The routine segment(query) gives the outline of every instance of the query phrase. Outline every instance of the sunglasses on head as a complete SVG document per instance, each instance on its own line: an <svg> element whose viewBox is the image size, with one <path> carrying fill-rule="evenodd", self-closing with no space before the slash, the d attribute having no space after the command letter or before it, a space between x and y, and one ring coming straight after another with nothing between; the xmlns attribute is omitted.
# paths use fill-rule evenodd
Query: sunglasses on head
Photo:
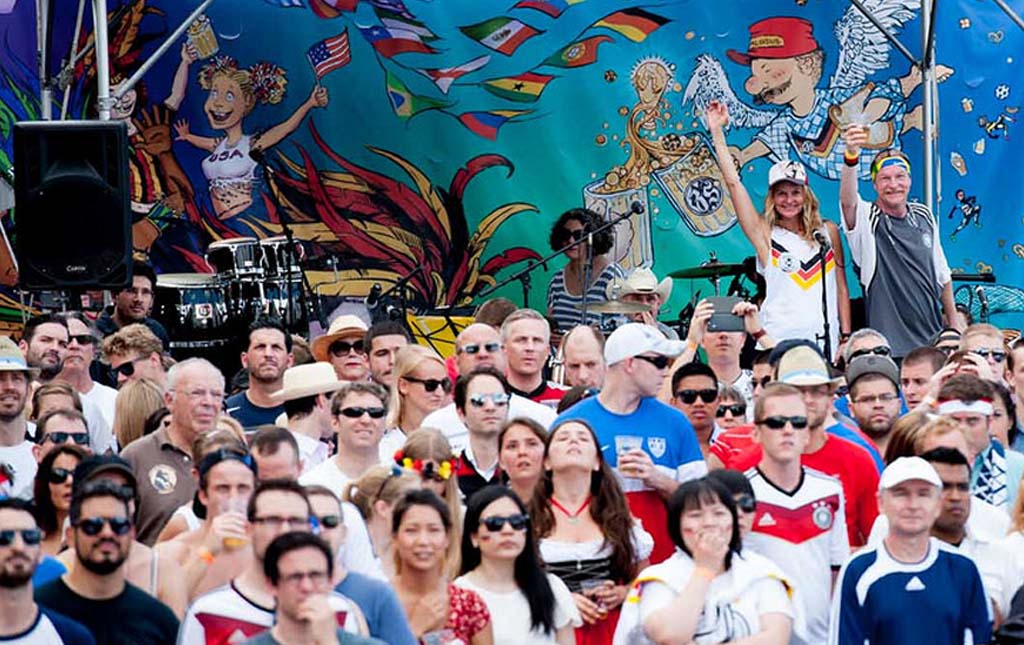
<svg viewBox="0 0 1024 645"><path fill-rule="evenodd" d="M87 536L97 536L102 530L104 525L108 524L115 535L122 536L128 533L132 527L132 523L130 519L126 517L113 517L109 518L99 517L81 519L74 525L83 531Z"/></svg>
<svg viewBox="0 0 1024 645"><path fill-rule="evenodd" d="M341 518L339 514L332 514L317 517L315 518L319 525L325 528L332 529L338 527L341 523Z"/></svg>
<svg viewBox="0 0 1024 645"><path fill-rule="evenodd" d="M357 354L361 354L365 353L365 348L363 340L361 339L350 343L350 342L342 340L335 340L329 347L329 352L333 355L337 357L343 356L354 350Z"/></svg>
<svg viewBox="0 0 1024 645"><path fill-rule="evenodd" d="M84 432L54 431L46 433L43 438L43 442L48 442L56 444L63 444L67 442L69 438L79 445L89 445L90 441L89 433Z"/></svg>
<svg viewBox="0 0 1024 645"><path fill-rule="evenodd" d="M742 493L734 497L734 500L738 509L745 513L751 513L755 511L756 507L756 502L753 496L745 493Z"/></svg>
<svg viewBox="0 0 1024 645"><path fill-rule="evenodd" d="M676 398L680 399L684 404L691 404L695 403L698 397L705 403L711 403L717 399L718 395L717 389L703 389L699 390L689 389L684 389L675 393Z"/></svg>
<svg viewBox="0 0 1024 645"><path fill-rule="evenodd" d="M878 347L860 349L851 353L850 358L851 361L858 357L872 354L880 356L889 356L891 353L891 348L884 346L876 346Z"/></svg>
<svg viewBox="0 0 1024 645"><path fill-rule="evenodd" d="M658 369L665 369L670 364L671 360L668 356L660 355L654 356L638 355L633 358L642 360L651 364Z"/></svg>
<svg viewBox="0 0 1024 645"><path fill-rule="evenodd" d="M479 394L473 395L468 398L469 402L475 407L483 407L488 400L496 406L503 406L508 404L510 396L504 393L495 393L493 394Z"/></svg>
<svg viewBox="0 0 1024 645"><path fill-rule="evenodd" d="M780 430L784 428L788 422L795 429L800 430L808 427L808 418L805 416L794 416L773 415L755 422L759 425L763 425L772 430Z"/></svg>
<svg viewBox="0 0 1024 645"><path fill-rule="evenodd" d="M481 519L481 524L485 526L489 532L500 532L507 522L514 531L523 531L528 526L528 516L521 514L507 516L492 516Z"/></svg>
<svg viewBox="0 0 1024 645"><path fill-rule="evenodd" d="M746 410L746 403L735 403L737 404L720 405L716 413L716 417L724 417L727 412L732 414L735 417L740 417L745 416Z"/></svg>
<svg viewBox="0 0 1024 645"><path fill-rule="evenodd" d="M68 481L73 475L73 470L55 467L51 469L48 475L48 481L52 484L62 484Z"/></svg>
<svg viewBox="0 0 1024 645"><path fill-rule="evenodd" d="M434 391L440 386L445 393L450 392L452 384L449 377L445 377L441 379L424 379L408 376L404 376L403 379L410 382L417 383L423 386L425 391L429 393Z"/></svg>
<svg viewBox="0 0 1024 645"><path fill-rule="evenodd" d="M992 358L995 362L1000 363L1004 361L1007 355L1005 351L999 350L979 349L969 351L973 354L985 359Z"/></svg>
<svg viewBox="0 0 1024 645"><path fill-rule="evenodd" d="M31 529L23 529L19 530L9 529L0 531L0 547L6 547L12 545L16 535L20 534L23 542L29 546L34 546L40 544L42 537L42 531L36 527Z"/></svg>
<svg viewBox="0 0 1024 645"><path fill-rule="evenodd" d="M457 351L460 353L465 353L470 355L474 355L480 352L481 348L490 353L494 353L500 350L501 346L499 342L489 342L491 343L479 344L469 344L462 347Z"/></svg>
<svg viewBox="0 0 1024 645"><path fill-rule="evenodd" d="M373 419L381 419L386 413L386 409L383 407L371 407L367 408L363 407L347 407L342 409L337 413L346 417L355 419L367 414Z"/></svg>

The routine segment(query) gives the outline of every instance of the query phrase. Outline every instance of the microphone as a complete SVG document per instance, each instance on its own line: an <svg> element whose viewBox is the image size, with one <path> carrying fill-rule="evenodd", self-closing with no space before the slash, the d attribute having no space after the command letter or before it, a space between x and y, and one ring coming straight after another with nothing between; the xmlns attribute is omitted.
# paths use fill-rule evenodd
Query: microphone
<svg viewBox="0 0 1024 645"><path fill-rule="evenodd" d="M380 283L374 283L365 299L365 304L368 309L372 311L378 306L382 292L382 287Z"/></svg>
<svg viewBox="0 0 1024 645"><path fill-rule="evenodd" d="M814 239L820 244L823 250L826 249L831 248L831 243L828 237L825 232L819 229L814 231L813 234Z"/></svg>
<svg viewBox="0 0 1024 645"><path fill-rule="evenodd" d="M639 201L633 201L630 205L630 212L634 214L642 214L645 212L645 208L643 204Z"/></svg>
<svg viewBox="0 0 1024 645"><path fill-rule="evenodd" d="M975 293L979 300L981 306L980 311L980 317L984 323L987 319L989 311L989 306L984 288L980 285L975 286Z"/></svg>

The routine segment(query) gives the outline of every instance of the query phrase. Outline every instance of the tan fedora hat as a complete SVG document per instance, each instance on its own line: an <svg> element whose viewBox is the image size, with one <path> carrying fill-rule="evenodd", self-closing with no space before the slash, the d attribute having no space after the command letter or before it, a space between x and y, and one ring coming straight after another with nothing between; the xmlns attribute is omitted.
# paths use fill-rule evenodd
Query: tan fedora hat
<svg viewBox="0 0 1024 645"><path fill-rule="evenodd" d="M609 285L607 289L609 299L621 299L624 295L639 294L648 294L653 293L657 295L662 303L666 302L670 297L673 285L671 278L666 277L659 283L655 274L648 268L638 268L631 272L627 279L615 278Z"/></svg>
<svg viewBox="0 0 1024 645"><path fill-rule="evenodd" d="M337 317L330 325L327 333L313 340L311 347L311 352L317 361L329 361L329 347L336 340L349 337L364 335L368 328L365 322L357 316L345 314Z"/></svg>
<svg viewBox="0 0 1024 645"><path fill-rule="evenodd" d="M4 336L0 336L0 371L19 371L28 374L30 378L34 378L38 374L39 370L28 366L24 356L19 347L10 337Z"/></svg>
<svg viewBox="0 0 1024 645"><path fill-rule="evenodd" d="M338 379L333 366L325 362L317 362L295 366L287 369L283 376L283 385L282 389L270 395L272 399L283 402L323 393L334 392L347 383Z"/></svg>

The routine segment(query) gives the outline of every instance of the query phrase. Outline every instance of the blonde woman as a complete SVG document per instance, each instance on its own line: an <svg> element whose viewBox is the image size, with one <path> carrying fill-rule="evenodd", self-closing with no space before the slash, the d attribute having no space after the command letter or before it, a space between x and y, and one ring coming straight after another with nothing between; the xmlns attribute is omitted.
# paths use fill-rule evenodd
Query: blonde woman
<svg viewBox="0 0 1024 645"><path fill-rule="evenodd" d="M414 473L395 466L375 466L358 479L348 484L343 494L344 501L350 502L358 509L366 524L374 554L382 570L389 580L395 573L395 560L392 547L392 509L399 499L408 491L420 488L420 479Z"/></svg>
<svg viewBox="0 0 1024 645"><path fill-rule="evenodd" d="M128 381L119 389L115 399L115 413L113 430L119 446L122 450L137 439L143 436L146 422L151 414L165 405L162 387L154 380L147 378L140 378Z"/></svg>
<svg viewBox="0 0 1024 645"><path fill-rule="evenodd" d="M422 487L434 491L447 505L453 521L452 532L453 539L449 549L448 560L453 565L452 576L458 571L463 513L463 507L456 470L457 461L449 443L441 431L431 428L422 428L410 434L403 449L395 453L395 463L400 466L417 471L422 477Z"/></svg>
<svg viewBox="0 0 1024 645"><path fill-rule="evenodd" d="M392 388L390 408L387 419L387 429L379 445L382 464L390 464L395 452L403 446L409 434L418 429L427 415L449 403L452 384L443 360L435 351L420 345L408 345L398 350L393 371L395 384Z"/></svg>
<svg viewBox="0 0 1024 645"><path fill-rule="evenodd" d="M830 357L837 357L839 344L849 336L851 327L849 295L844 271L845 261L837 225L822 219L818 200L809 185L806 170L798 161L781 160L769 170L768 194L763 215L759 214L742 182L723 132L729 123L729 110L723 103L713 102L707 108L705 118L713 139L720 169L734 205L741 228L756 251L758 270L765 278L766 294L761 310L762 325L767 334L776 339L804 338L816 343L823 329L822 300L822 275L825 280L830 336ZM824 251L825 267L823 272L818 260L821 244L818 239L828 242Z"/></svg>

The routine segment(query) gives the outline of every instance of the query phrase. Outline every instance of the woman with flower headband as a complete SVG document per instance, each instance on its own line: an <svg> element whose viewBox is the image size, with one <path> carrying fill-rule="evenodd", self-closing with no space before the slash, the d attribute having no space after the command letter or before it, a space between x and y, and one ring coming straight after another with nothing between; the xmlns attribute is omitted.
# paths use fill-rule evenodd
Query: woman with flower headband
<svg viewBox="0 0 1024 645"><path fill-rule="evenodd" d="M258 134L252 135L243 133L243 120L259 104L279 104L285 96L287 80L285 69L268 62L260 62L248 69L240 69L236 60L227 56L217 56L199 72L199 85L209 92L204 108L211 127L224 133L222 137L203 137L191 133L187 119L179 120L175 125L178 139L211 153L202 163L203 172L209 182L211 198L216 215L223 220L240 214L253 204L257 165L251 154L271 148L296 130L310 110L327 106L329 97L326 88L316 85L308 98L284 121Z"/></svg>
<svg viewBox="0 0 1024 645"><path fill-rule="evenodd" d="M420 488L420 480L413 472L405 470L397 466L375 466L358 479L348 484L343 492L343 500L351 503L356 506L366 523L374 553L381 569L390 580L395 574L395 561L392 546L392 511L395 504L407 491Z"/></svg>
<svg viewBox="0 0 1024 645"><path fill-rule="evenodd" d="M422 428L409 435L403 448L395 453L394 458L396 464L404 468L418 472L422 479L422 487L431 490L441 498L449 508L449 513L453 521L452 532L452 542L449 547L448 559L452 576L457 573L459 560L463 507L458 485L458 477L456 471L456 459L447 440L441 431L431 428Z"/></svg>
<svg viewBox="0 0 1024 645"><path fill-rule="evenodd" d="M421 345L409 345L397 350L393 372L396 382L392 387L391 405L388 415L386 429L380 443L381 462L388 463L396 451L402 448L409 434L419 428L424 418L430 413L449 403L452 384L443 359L433 350Z"/></svg>

